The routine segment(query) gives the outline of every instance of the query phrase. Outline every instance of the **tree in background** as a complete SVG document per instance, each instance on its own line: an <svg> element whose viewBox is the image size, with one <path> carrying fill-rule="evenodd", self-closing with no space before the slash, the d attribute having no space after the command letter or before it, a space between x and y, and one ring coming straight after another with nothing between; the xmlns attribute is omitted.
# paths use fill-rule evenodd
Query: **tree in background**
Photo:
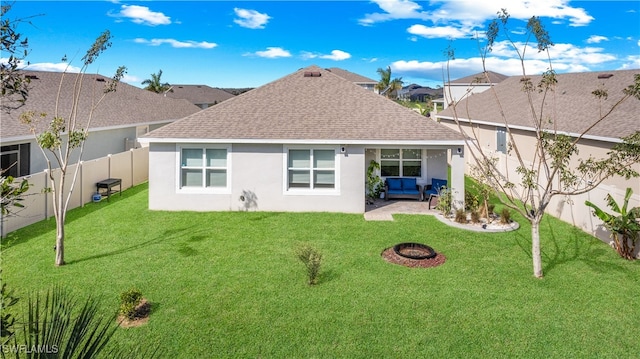
<svg viewBox="0 0 640 359"><path fill-rule="evenodd" d="M161 83L162 70L159 70L157 74L151 74L151 79L146 79L140 84L144 85L148 85L144 89L152 92L159 93L165 93L171 89L171 85L168 83Z"/></svg>
<svg viewBox="0 0 640 359"><path fill-rule="evenodd" d="M47 162L50 190L53 194L53 206L56 223L56 251L55 266L65 265L64 257L65 221L68 206L77 179L80 166L76 166L75 170L72 174L70 186L66 185L72 151L79 150L79 159L81 159L94 111L108 94L116 90L117 85L126 72L126 67L119 67L111 81L107 81L100 97L94 100L89 111L89 116L85 119L79 118L78 110L82 88L83 78L87 69L98 57L101 53L111 46L109 31L104 31L96 40L81 60L83 64L79 73L67 76L74 76L72 110L66 119L57 109L55 114L37 113L33 111L28 111L21 114L21 122L28 126L44 156ZM53 172L54 167L47 153L52 153L59 171ZM45 129L40 132L40 123L48 122ZM61 90L59 88L56 101L60 101ZM65 76L65 72L61 80L61 87Z"/></svg>
<svg viewBox="0 0 640 359"><path fill-rule="evenodd" d="M11 9L12 4L3 3L0 8L0 52L10 54L6 62L0 62L1 96L2 100L0 107L3 112L10 112L23 105L28 97L28 89L29 80L19 70L20 64L28 54L28 40L18 33L17 26L25 19L10 19L7 14ZM14 209L24 207L20 202L30 186L25 178L19 183L14 183L15 179L11 176L4 176L8 169L3 169L0 173L1 202L0 211L0 228L4 223L5 218L16 213ZM4 232L0 229L0 233Z"/></svg>
<svg viewBox="0 0 640 359"><path fill-rule="evenodd" d="M629 179L640 175L631 167L640 161L640 131L622 139L604 158L579 158L577 144L594 126L607 120L623 102L640 100L640 75L636 75L634 83L625 88L610 108L604 108L591 119L584 118L584 132L574 136L567 136L555 130L548 130L545 125L558 121L553 112L546 110L535 101L533 95L539 92L543 97L552 95L558 81L552 65L548 49L554 44L537 16L528 20L526 38L536 40L538 52L546 53L549 69L542 76L538 84L534 83L525 71L525 50L520 50L511 38L507 26L509 18L507 11L503 9L489 27L487 33L487 45L482 50L483 72L490 83L485 60L499 34L503 34L517 54L522 70L522 90L528 101L531 116L530 126L534 129L536 141L533 149L529 143L519 144L515 141L507 114L502 111L502 119L509 141L508 153L519 161L516 171L520 178L513 179L500 171L492 154L482 147L478 132L471 128L472 134L465 131L459 120L457 103L452 104L455 121L464 137L475 163L477 175L481 181L489 186L503 204L518 212L531 223L533 274L540 279L543 275L542 268L540 236L540 224L552 197L583 194L597 187L606 179L615 175ZM594 101L603 100L614 95L602 89L593 89ZM521 154L533 151L533 161L526 162ZM487 91L493 91L497 107L503 108L493 87ZM448 50L450 60L454 58L453 50ZM530 43L526 40L525 49Z"/></svg>
<svg viewBox="0 0 640 359"><path fill-rule="evenodd" d="M10 19L7 14L11 10L12 4L7 4L3 2L0 8L0 35L1 39L0 46L0 52L4 54L10 54L6 62L0 62L0 79L2 84L1 93L2 101L1 105L2 110L8 112L23 105L28 96L28 88L29 80L25 75L18 71L21 63L28 54L28 38L23 38L21 34L17 32L17 27L19 23L26 21L25 19Z"/></svg>
<svg viewBox="0 0 640 359"><path fill-rule="evenodd" d="M398 90L402 89L403 82L401 77L392 79L391 69L389 65L386 69L380 68L377 69L377 73L380 75L380 79L378 83L374 87L380 93L390 98L393 93Z"/></svg>

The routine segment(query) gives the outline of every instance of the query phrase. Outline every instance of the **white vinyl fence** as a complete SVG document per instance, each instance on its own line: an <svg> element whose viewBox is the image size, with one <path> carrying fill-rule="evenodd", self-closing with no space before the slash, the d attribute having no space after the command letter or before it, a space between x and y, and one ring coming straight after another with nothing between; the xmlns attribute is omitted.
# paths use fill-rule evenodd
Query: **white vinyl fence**
<svg viewBox="0 0 640 359"><path fill-rule="evenodd" d="M592 215L592 209L584 204L586 200L591 201L606 212L611 212L605 200L606 195L610 194L621 204L626 192L626 188L604 185L602 184L590 192L581 195L567 196L557 196L553 197L547 209L547 213L553 216L571 224L607 243L611 243L610 234L602 225L602 221ZM500 171L504 174L508 174L509 178L513 180L522 178L516 171L518 164L517 159L499 153L494 154L499 158ZM633 189L633 194L629 202L629 208L640 206L640 182L636 179L632 179L626 183ZM516 188L521 188L520 184L516 182Z"/></svg>
<svg viewBox="0 0 640 359"><path fill-rule="evenodd" d="M148 147L143 147L93 160L81 162L76 182L69 205L69 209L80 207L91 201L93 196L96 192L96 183L102 180L110 178L118 178L122 180L121 190L123 190L148 181ZM41 172L36 174L18 178L15 183L20 183L24 178L28 180L30 187L22 202L25 208L15 208L13 214L3 218L0 233L3 238L10 232L53 216L53 210L52 193L45 193L44 189L50 187L49 178L47 172ZM68 167L66 185L70 187L77 164ZM54 176L60 173L59 169L54 169Z"/></svg>

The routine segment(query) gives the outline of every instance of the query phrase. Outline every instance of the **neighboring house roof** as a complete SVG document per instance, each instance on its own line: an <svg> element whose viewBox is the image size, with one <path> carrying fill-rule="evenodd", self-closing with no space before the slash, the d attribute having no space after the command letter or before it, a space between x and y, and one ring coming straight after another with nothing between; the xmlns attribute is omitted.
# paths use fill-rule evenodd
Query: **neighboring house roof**
<svg viewBox="0 0 640 359"><path fill-rule="evenodd" d="M197 112L201 109L188 101L169 98L121 82L117 86L117 90L107 95L95 111L90 125L90 129L110 128L159 123L176 120ZM21 113L32 110L38 113L47 113L49 122L55 113L59 88L60 92L58 107L58 115L67 118L71 112L73 83L77 77L77 73L65 73L63 85L59 86L64 74L61 72L23 71L25 75L31 77L28 99L24 105L8 113L2 113L1 130L2 141L19 140L33 137L26 125L20 123L19 117ZM78 118L81 127L88 117L91 103L96 101L103 93L104 86L110 79L104 76L93 74L84 74L78 109Z"/></svg>
<svg viewBox="0 0 640 359"><path fill-rule="evenodd" d="M189 85L177 84L172 86L171 90L166 93L167 98L168 97L179 99L185 99L192 103L197 105L204 104L217 104L236 96L219 88L213 88L206 85Z"/></svg>
<svg viewBox="0 0 640 359"><path fill-rule="evenodd" d="M413 100L419 97L424 97L425 95L430 97L443 96L443 89L434 89L430 87L424 87L420 85L415 84L411 84L402 88L402 89L398 91L398 96L401 97L409 98Z"/></svg>
<svg viewBox="0 0 640 359"><path fill-rule="evenodd" d="M614 105L623 95L622 90L634 83L634 75L640 74L640 69L630 70L557 74L557 83L555 91L547 94L543 104L543 94L534 89L532 93L533 107L528 103L527 96L522 90L522 76L512 76L493 86L496 95L491 91L473 94L456 105L460 120L504 126L504 121L501 116L501 111L505 115L510 126L532 130L533 126L531 116L531 108L535 109L540 117L540 109L544 111L541 115L547 129L551 130L555 128L559 131L570 134L578 134L583 132ZM589 137L595 137L615 139L629 135L640 129L640 100L630 97L603 121L588 132ZM450 107L436 115L445 119L453 119L453 108ZM607 91L608 99L598 99L591 93L598 89ZM530 76L534 87L541 81L542 76ZM499 98L500 104L496 103L495 97ZM550 118L556 122L550 123Z"/></svg>
<svg viewBox="0 0 640 359"><path fill-rule="evenodd" d="M491 83L496 84L508 78L509 76L498 73L491 71L487 71L485 75L483 72L472 75L454 80L449 82L450 85L461 85L480 84L484 84ZM486 80L488 75L489 80L490 81Z"/></svg>
<svg viewBox="0 0 640 359"><path fill-rule="evenodd" d="M279 141L296 143L318 141L324 143L370 143L392 141L404 141L442 143L463 141L460 134L403 106L356 85L331 71L315 66L310 66L200 112L153 131L146 135L148 142L214 141L227 142L272 142Z"/></svg>
<svg viewBox="0 0 640 359"><path fill-rule="evenodd" d="M379 82L374 80L358 74L336 67L325 69L347 80L357 84L370 84L374 85Z"/></svg>

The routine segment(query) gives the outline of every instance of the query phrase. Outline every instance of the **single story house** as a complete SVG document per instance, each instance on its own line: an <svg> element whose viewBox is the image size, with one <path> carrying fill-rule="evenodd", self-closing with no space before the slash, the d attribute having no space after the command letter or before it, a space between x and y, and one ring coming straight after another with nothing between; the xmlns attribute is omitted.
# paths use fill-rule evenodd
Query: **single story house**
<svg viewBox="0 0 640 359"><path fill-rule="evenodd" d="M577 143L580 158L604 158L609 150L624 137L640 131L640 101L632 97L620 105L598 125L590 129L590 125L610 110L622 96L622 90L634 83L634 78L640 70L628 70L557 74L557 82L555 90L544 98L536 90L533 94L534 108L540 111L544 99L544 114L546 129L575 137L589 129L585 136ZM491 153L499 159L502 170L515 178L521 178L512 172L516 169L515 159L509 152L509 140L502 115L506 118L514 139L525 161L531 161L536 140L529 104L522 88L521 76L511 76L493 85L493 90L474 94L456 103L457 117L464 131L470 134L472 129L478 134L479 144L486 153ZM590 208L584 205L584 200L590 200L605 210L609 210L604 199L609 192L618 202L623 199L626 188L631 187L634 193L629 206L640 206L640 178L628 180L619 177L608 179L596 189L586 194L572 197L570 203L567 198L556 196L546 211L603 239L608 239L609 234L603 231L600 221L592 215ZM435 116L442 124L457 130L453 108L449 107ZM596 99L593 90L607 90L607 99ZM530 76L534 87L540 80L542 76ZM640 164L636 162L634 169L640 173ZM472 156L467 156L468 164L473 164Z"/></svg>
<svg viewBox="0 0 640 359"><path fill-rule="evenodd" d="M326 69L329 71L365 89L370 91L375 92L375 86L377 85L378 81L372 79L350 71L335 67Z"/></svg>
<svg viewBox="0 0 640 359"><path fill-rule="evenodd" d="M144 135L139 140L149 144L149 208L155 210L232 211L237 210L284 211L298 212L317 211L359 213L365 212L365 188L366 170L371 160L381 163L386 175L396 177L414 177L421 186L431 183L432 178L447 178L450 166L451 188L457 205L462 205L464 198L464 141L459 133L337 75L331 70L310 66Z"/></svg>
<svg viewBox="0 0 640 359"><path fill-rule="evenodd" d="M107 94L104 100L94 112L82 159L90 160L125 151L138 146L137 137L178 119L199 111L198 107L185 100L173 99L123 83L119 83L115 92ZM38 71L22 71L30 80L28 98L24 105L7 113L2 113L0 146L2 169L6 175L18 177L40 172L47 168L46 160L28 127L20 122L20 115L26 111L49 114L47 121L51 120L57 106L59 116L68 116L72 111L73 83L78 76L74 73L51 72ZM79 105L77 109L80 126L87 121L91 105L102 95L104 86L111 79L97 74L84 74ZM74 151L72 163L77 162L79 151ZM56 162L52 160L52 166L57 167Z"/></svg>
<svg viewBox="0 0 640 359"><path fill-rule="evenodd" d="M172 85L169 91L165 92L165 96L176 99L185 99L203 109L210 107L229 99L235 97L235 95L221 89L212 87L205 85L190 85L179 84L175 85Z"/></svg>

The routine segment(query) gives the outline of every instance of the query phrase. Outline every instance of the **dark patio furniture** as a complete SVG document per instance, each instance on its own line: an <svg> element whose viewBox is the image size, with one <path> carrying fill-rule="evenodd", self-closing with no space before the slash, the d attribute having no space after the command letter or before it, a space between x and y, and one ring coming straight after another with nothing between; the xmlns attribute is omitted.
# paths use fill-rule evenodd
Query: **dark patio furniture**
<svg viewBox="0 0 640 359"><path fill-rule="evenodd" d="M429 209L431 209L431 200L435 197L439 197L441 192L447 189L447 180L432 178L432 184L426 186L424 193L424 198L428 200L429 205Z"/></svg>

